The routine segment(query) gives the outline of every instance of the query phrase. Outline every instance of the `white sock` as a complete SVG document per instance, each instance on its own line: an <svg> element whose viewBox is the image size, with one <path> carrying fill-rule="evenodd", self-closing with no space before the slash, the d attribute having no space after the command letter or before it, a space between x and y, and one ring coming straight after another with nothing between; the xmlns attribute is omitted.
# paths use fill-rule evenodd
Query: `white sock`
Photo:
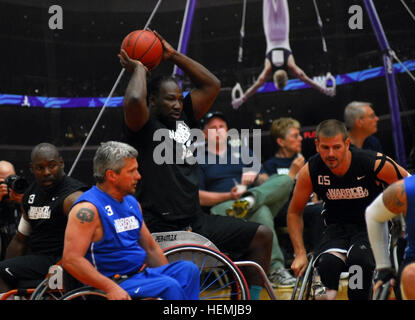
<svg viewBox="0 0 415 320"><path fill-rule="evenodd" d="M250 209L254 206L255 202L255 198L252 196L247 196L245 197L244 197L240 200L246 200L248 203L248 209Z"/></svg>

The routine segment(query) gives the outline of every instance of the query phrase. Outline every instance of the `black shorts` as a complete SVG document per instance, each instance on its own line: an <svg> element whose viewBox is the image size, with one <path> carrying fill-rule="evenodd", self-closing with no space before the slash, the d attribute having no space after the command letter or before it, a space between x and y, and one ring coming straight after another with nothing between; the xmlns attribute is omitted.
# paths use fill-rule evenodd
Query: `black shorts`
<svg viewBox="0 0 415 320"><path fill-rule="evenodd" d="M150 217L145 217L145 222L151 232L160 232L171 231L186 230L190 227L191 231L199 234L207 238L223 252L232 256L232 258L238 257L244 255L252 241L260 224L232 217L215 215L211 215L204 212L200 211L192 221L179 221L175 223L157 220L154 216Z"/></svg>
<svg viewBox="0 0 415 320"><path fill-rule="evenodd" d="M370 249L370 243L368 239L368 235L365 227L357 225L349 224L331 224L326 227L323 233L322 238L320 242L317 246L316 253L316 261L318 256L325 252L332 251L338 252L342 253L347 254L351 247L356 244L363 245Z"/></svg>
<svg viewBox="0 0 415 320"><path fill-rule="evenodd" d="M13 288L23 288L34 287L44 279L48 272L50 267L58 262L58 258L54 256L44 255L26 255L0 261L0 276L6 284Z"/></svg>
<svg viewBox="0 0 415 320"><path fill-rule="evenodd" d="M288 72L288 59L291 54L292 54L291 51L285 48L275 48L271 50L266 54L266 59L267 59L271 62L273 72L274 72L278 69L282 69Z"/></svg>

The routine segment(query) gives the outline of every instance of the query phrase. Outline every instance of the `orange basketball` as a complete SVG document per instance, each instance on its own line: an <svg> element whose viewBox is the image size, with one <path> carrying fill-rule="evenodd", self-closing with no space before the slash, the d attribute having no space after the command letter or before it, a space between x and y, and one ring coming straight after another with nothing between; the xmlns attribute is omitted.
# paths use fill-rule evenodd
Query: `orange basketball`
<svg viewBox="0 0 415 320"><path fill-rule="evenodd" d="M137 60L141 62L150 70L154 69L161 61L163 56L163 48L161 42L157 36L153 32L146 30L137 30L130 33L123 39L122 43L121 48L125 50L130 58Z"/></svg>

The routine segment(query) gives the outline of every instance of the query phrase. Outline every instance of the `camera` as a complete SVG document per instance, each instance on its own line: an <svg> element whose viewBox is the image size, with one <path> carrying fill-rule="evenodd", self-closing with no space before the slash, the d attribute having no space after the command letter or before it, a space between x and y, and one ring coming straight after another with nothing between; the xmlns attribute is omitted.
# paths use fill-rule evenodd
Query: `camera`
<svg viewBox="0 0 415 320"><path fill-rule="evenodd" d="M10 175L4 180L4 184L5 184L11 189L17 193L19 194L23 194L25 192L29 185L26 179L23 177L16 175Z"/></svg>

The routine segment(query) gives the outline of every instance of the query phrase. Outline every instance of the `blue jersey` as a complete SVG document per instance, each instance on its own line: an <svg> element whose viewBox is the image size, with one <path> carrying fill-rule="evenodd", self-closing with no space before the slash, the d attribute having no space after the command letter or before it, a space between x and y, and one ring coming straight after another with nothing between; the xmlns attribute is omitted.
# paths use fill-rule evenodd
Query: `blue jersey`
<svg viewBox="0 0 415 320"><path fill-rule="evenodd" d="M98 271L106 276L110 277L116 274L129 274L138 271L144 262L147 253L139 246L138 241L143 223L142 213L136 199L132 195L125 196L121 203L109 195L98 188L94 186L79 197L75 204L81 202L91 202L98 210L104 234L102 239L96 242L92 242L85 256L94 266Z"/></svg>
<svg viewBox="0 0 415 320"><path fill-rule="evenodd" d="M405 219L406 225L407 241L407 245L405 251L404 258L410 258L415 257L415 176L405 177L404 181L407 201L407 210Z"/></svg>

